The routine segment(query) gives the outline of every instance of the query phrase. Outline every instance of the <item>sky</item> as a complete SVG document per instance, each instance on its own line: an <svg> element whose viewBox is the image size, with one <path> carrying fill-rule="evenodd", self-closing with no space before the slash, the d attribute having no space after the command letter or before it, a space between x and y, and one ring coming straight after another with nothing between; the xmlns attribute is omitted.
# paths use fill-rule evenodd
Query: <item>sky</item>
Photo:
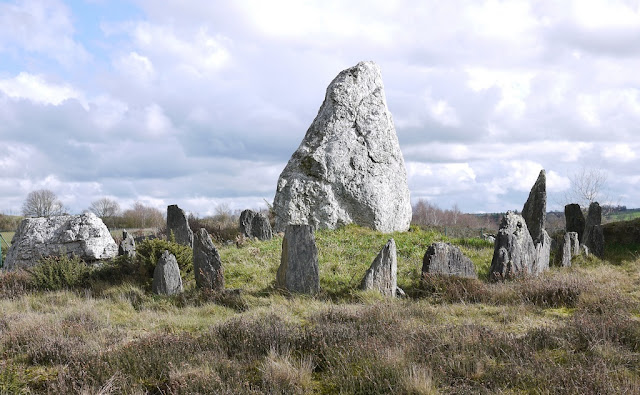
<svg viewBox="0 0 640 395"><path fill-rule="evenodd" d="M570 177L582 169L596 169L607 175L606 191L611 203L640 208L640 139L640 5L639 1L596 0L556 1L481 0L415 1L377 0L358 1L244 0L234 1L0 0L0 213L19 214L27 193L41 188L54 191L71 213L80 213L101 197L114 198L124 210L137 201L164 210L171 203L202 217L222 209L261 208L273 200L278 176L300 143L324 99L326 87L339 72L364 60L374 60L381 68L387 99L405 161L412 200L424 199L444 209L457 205L463 212L501 212L522 207L541 168L547 172L548 209L561 209L571 188Z"/></svg>

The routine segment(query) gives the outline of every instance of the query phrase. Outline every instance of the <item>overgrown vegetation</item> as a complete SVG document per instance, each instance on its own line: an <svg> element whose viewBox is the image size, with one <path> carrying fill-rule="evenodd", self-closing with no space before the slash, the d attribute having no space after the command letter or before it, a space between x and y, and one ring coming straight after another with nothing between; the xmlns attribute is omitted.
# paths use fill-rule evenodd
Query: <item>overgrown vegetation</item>
<svg viewBox="0 0 640 395"><path fill-rule="evenodd" d="M100 267L79 269L80 261L73 258L46 261L39 280L27 272L0 273L0 393L288 393L420 394L443 393L636 393L640 392L640 307L637 286L640 281L640 259L622 247L607 251L607 260L578 258L571 268L554 268L540 277L497 283L485 282L493 250L491 243L476 239L449 239L442 234L413 227L409 232L387 235L350 225L335 231L317 231L322 293L314 298L298 295L286 296L273 288L283 238L279 237L267 242L248 240L239 246L218 244L224 265L227 287L242 290L219 293L198 291L187 274L185 294L171 297L154 296L148 290L139 269L148 269L156 252L174 247L171 242L151 240L139 244L140 260L120 259ZM399 285L408 293L405 299L386 300L374 293L355 290L366 269L390 236L398 246ZM442 239L460 246L476 265L481 280L431 276L421 278L422 257L429 244Z"/></svg>

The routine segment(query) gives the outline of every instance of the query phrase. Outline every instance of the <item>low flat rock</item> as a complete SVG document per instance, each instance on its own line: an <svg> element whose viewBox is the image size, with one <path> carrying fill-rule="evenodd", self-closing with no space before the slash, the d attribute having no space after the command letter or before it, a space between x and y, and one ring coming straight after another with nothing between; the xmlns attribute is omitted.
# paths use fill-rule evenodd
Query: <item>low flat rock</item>
<svg viewBox="0 0 640 395"><path fill-rule="evenodd" d="M469 258L465 256L459 248L448 243L440 242L436 242L429 246L423 258L422 274L434 274L449 275L472 278L477 278L477 274L473 263Z"/></svg>
<svg viewBox="0 0 640 395"><path fill-rule="evenodd" d="M276 282L278 287L292 292L308 294L316 294L319 290L319 280L318 251L315 242L313 227L309 225L288 225L285 231L285 235L283 239L282 248L281 262L277 272Z"/></svg>
<svg viewBox="0 0 640 395"><path fill-rule="evenodd" d="M224 273L219 252L213 243L206 229L202 228L194 235L193 256L193 261L195 278L197 287L216 290L220 290L224 289Z"/></svg>
<svg viewBox="0 0 640 395"><path fill-rule="evenodd" d="M169 205L167 208L167 226L168 238L173 234L176 243L187 246L192 247L193 243L193 233L189 226L187 217L184 211L176 205Z"/></svg>
<svg viewBox="0 0 640 395"><path fill-rule="evenodd" d="M387 243L376 257L367 271L361 282L360 289L365 290L374 290L378 291L385 296L396 296L397 286L397 258L396 245L394 239L389 239Z"/></svg>
<svg viewBox="0 0 640 395"><path fill-rule="evenodd" d="M75 255L87 262L91 262L113 258L117 255L118 248L109 231L100 218L89 212L84 214L73 216L60 216L33 218L26 218L22 220L12 240L12 244L7 253L5 265L7 270L34 266L40 258L53 255Z"/></svg>
<svg viewBox="0 0 640 395"><path fill-rule="evenodd" d="M159 259L155 269L152 285L152 292L161 295L172 295L180 293L183 291L182 279L181 279L179 267L175 256L168 251L166 249Z"/></svg>

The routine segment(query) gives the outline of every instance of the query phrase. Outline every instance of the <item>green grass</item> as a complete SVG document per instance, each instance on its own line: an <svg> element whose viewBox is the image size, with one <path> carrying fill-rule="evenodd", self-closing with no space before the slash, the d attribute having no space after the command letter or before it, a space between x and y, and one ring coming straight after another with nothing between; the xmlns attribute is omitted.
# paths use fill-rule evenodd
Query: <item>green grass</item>
<svg viewBox="0 0 640 395"><path fill-rule="evenodd" d="M627 212L618 212L604 216L603 221L605 223L623 221L627 221L636 219L640 217L640 210L630 210Z"/></svg>
<svg viewBox="0 0 640 395"><path fill-rule="evenodd" d="M316 231L322 292L316 297L285 294L273 288L280 257L282 237L265 242L248 241L240 246L218 246L222 257L227 288L239 288L240 292L213 293L196 290L190 277L186 278L184 294L170 297L152 295L141 281L117 273L117 264L93 269L82 283L67 282L67 288L54 291L38 290L33 278L23 272L0 273L0 393L217 393L366 394L389 393L416 394L453 393L639 393L640 383L640 259L625 247L607 248L605 260L577 258L571 268L553 268L539 277L501 283L487 283L486 278L494 246L479 239L449 239L440 234L412 228L410 232L385 234L350 225L335 231ZM440 277L419 281L423 254L432 242L443 240L459 246L474 262L481 278L477 280ZM398 251L398 280L409 296L405 299L386 299L374 293L355 290L363 274L390 236L395 239Z"/></svg>

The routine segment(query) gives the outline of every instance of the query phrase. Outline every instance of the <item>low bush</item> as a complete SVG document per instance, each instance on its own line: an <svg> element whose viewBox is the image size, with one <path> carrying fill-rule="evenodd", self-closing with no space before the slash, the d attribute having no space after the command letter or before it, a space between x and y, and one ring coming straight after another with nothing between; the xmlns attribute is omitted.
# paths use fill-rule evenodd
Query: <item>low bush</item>
<svg viewBox="0 0 640 395"><path fill-rule="evenodd" d="M11 299L19 297L28 293L33 289L33 284L30 274L23 270L17 270L15 271L4 272L0 271L0 298Z"/></svg>
<svg viewBox="0 0 640 395"><path fill-rule="evenodd" d="M54 291L64 289L72 289L87 286L92 269L76 255L68 256L62 255L60 256L52 256L41 258L36 265L25 270L31 275L31 282L34 288L40 290Z"/></svg>
<svg viewBox="0 0 640 395"><path fill-rule="evenodd" d="M159 259L164 251L167 250L175 256L183 278L188 274L193 272L193 253L191 248L174 242L162 239L146 239L136 245L136 255L133 263L141 278L151 280L153 277L153 273ZM126 260L122 260L121 264L130 264Z"/></svg>

